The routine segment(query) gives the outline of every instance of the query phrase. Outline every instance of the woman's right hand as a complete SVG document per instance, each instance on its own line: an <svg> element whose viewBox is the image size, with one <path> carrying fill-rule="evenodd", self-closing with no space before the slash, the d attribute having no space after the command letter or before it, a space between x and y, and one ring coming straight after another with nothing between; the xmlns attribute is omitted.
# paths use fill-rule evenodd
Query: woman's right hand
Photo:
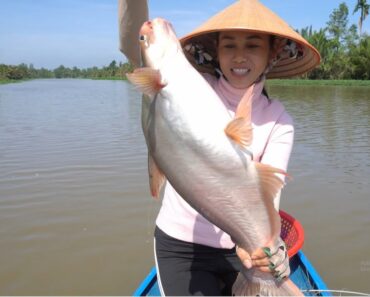
<svg viewBox="0 0 370 297"><path fill-rule="evenodd" d="M251 255L245 250L237 246L236 248L236 252L243 264L247 269L254 267L263 272L268 272L272 273L279 282L290 275L289 259L284 241L280 237L274 246L275 247L265 247L255 250Z"/></svg>

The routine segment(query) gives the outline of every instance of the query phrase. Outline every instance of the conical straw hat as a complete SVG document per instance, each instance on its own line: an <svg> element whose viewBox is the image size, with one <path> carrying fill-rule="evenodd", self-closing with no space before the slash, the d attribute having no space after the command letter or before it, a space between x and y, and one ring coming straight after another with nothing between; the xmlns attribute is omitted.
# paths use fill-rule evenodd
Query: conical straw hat
<svg viewBox="0 0 370 297"><path fill-rule="evenodd" d="M215 42L216 32L231 30L245 30L249 32L273 35L287 40L287 44L285 48L288 49L295 46L295 54L282 55L282 56L267 74L267 78L280 78L296 76L305 73L317 66L320 62L320 55L318 51L276 14L262 4L257 0L239 0L211 18L203 24L187 35L180 39L180 41L185 50L184 52L191 63L201 72L207 72L215 74L214 63L206 63L216 56ZM203 56L201 60L197 58L200 52Z"/></svg>

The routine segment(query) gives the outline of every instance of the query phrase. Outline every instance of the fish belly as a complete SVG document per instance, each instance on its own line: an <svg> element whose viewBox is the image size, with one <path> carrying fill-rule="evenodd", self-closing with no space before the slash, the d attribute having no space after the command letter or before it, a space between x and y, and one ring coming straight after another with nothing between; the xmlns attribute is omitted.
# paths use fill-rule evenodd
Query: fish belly
<svg viewBox="0 0 370 297"><path fill-rule="evenodd" d="M225 109L217 115L218 103L208 100L208 104L197 104L195 108L191 109L191 100L198 100L182 94L166 94L184 98L176 100L168 99L165 92L154 99L150 108L152 112L148 112L146 128L150 152L157 164L164 173L171 184L181 196L204 217L230 235L235 242L250 252L267 243L271 236L268 214L261 198L258 186L258 179L250 155L245 153L226 136L224 129L231 119L224 106L220 106ZM213 93L209 93L205 98L212 98ZM213 100L219 100L216 96Z"/></svg>

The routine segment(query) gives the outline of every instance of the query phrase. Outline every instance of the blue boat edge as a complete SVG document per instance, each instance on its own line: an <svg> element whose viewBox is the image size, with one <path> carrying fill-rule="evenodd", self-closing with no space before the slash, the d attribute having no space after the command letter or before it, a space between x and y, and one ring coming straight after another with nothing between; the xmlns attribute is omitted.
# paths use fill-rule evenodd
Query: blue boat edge
<svg viewBox="0 0 370 297"><path fill-rule="evenodd" d="M147 296L150 291L152 290L157 281L157 276L156 267L154 266L146 277L135 291L132 296ZM158 288L158 292L159 294L159 290ZM160 296L160 293L159 295L156 296ZM154 296L156 295L151 295Z"/></svg>
<svg viewBox="0 0 370 297"><path fill-rule="evenodd" d="M325 283L317 272L314 267L305 255L300 249L297 254L293 257L291 262L292 270L292 276L297 278L301 276L297 276L299 273L305 276L307 282L313 286L312 290L319 290L320 296L332 296L328 288ZM157 276L156 269L154 266L149 273L139 286L135 291L132 296L160 296L160 292L157 283ZM301 262L304 267L305 271L301 271L297 269ZM313 295L317 296L318 294L316 293ZM303 293L309 293L308 291ZM293 275L296 274L296 276Z"/></svg>
<svg viewBox="0 0 370 297"><path fill-rule="evenodd" d="M320 290L320 296L333 296L330 292L330 291L326 284L306 256L301 250L299 250L296 256L298 257L309 273L313 283L314 283L316 288L314 289Z"/></svg>

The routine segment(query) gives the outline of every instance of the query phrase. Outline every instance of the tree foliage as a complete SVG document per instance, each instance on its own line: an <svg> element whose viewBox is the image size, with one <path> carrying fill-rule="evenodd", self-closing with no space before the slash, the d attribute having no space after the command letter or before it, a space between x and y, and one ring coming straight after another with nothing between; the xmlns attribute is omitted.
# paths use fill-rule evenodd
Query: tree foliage
<svg viewBox="0 0 370 297"><path fill-rule="evenodd" d="M312 79L369 79L370 47L370 35L364 34L360 37L357 31L357 26L353 25L349 26L348 21L348 14L349 9L345 3L341 3L338 8L331 13L326 27L317 31L311 29L313 27L307 27L300 30L300 34L316 48L320 52L322 60L320 66L309 73L305 77Z"/></svg>
<svg viewBox="0 0 370 297"><path fill-rule="evenodd" d="M28 65L24 64L16 65L10 65L0 64L0 79L5 80L16 80L38 78L85 78L100 79L104 78L117 79L124 79L127 72L130 72L134 69L130 63L124 63L120 62L117 66L117 63L114 59L109 65L99 68L95 66L90 68L84 69L80 69L76 67L71 68L61 65L53 70L49 70L44 68L38 69L34 68L33 64Z"/></svg>
<svg viewBox="0 0 370 297"><path fill-rule="evenodd" d="M353 12L353 13L357 13L355 12L360 11L359 24L359 31L360 37L362 34L362 26L364 21L368 15L369 13L370 6L368 3L367 5L367 0L357 0L357 3Z"/></svg>

